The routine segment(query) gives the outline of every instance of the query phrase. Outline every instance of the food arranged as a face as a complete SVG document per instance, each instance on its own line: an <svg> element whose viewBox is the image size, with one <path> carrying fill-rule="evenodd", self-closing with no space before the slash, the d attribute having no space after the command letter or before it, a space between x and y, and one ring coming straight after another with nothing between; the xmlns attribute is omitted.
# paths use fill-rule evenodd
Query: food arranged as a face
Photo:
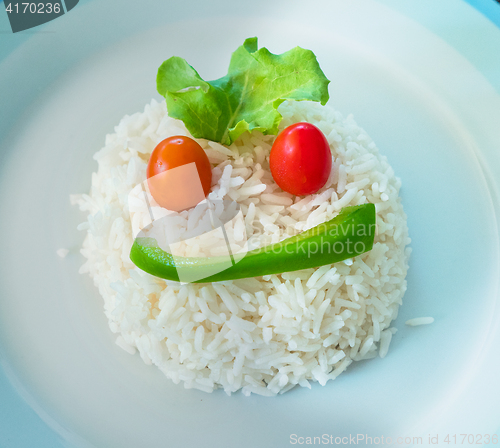
<svg viewBox="0 0 500 448"><path fill-rule="evenodd" d="M394 330L391 326L406 288L409 251L406 219L399 196L400 182L371 139L356 123L328 106L328 82L312 52L298 47L277 56L258 46L255 38L246 40L233 54L226 77L205 82L187 62L175 56L160 65L156 86L166 102L151 101L143 113L125 117L106 140L106 147L95 156L100 168L92 177L92 192L80 198L80 207L90 213L82 253L88 259L82 270L90 273L102 294L110 327L118 335L117 344L133 354L137 349L146 363L157 365L172 381L209 392L222 387L228 395L238 390L269 396L315 381L323 385L340 374L354 361L386 355Z"/></svg>
<svg viewBox="0 0 500 448"><path fill-rule="evenodd" d="M162 63L157 76L158 91L166 97L169 115L181 119L193 135L229 144L243 132L257 130L265 134L274 134L282 117L276 109L286 99L324 101L328 99L327 80L312 52L296 48L282 55L273 55L265 49L257 50L257 39L248 39L233 55L226 77L207 83L182 59L174 57ZM135 240L130 256L136 266L151 274L168 280L206 282L220 281L273 274L316 267L354 257L372 249L375 232L375 207L371 203L344 210L335 218L301 234L267 247L245 252L235 260L225 226L219 227L228 245L228 253L221 257L182 257L173 253L168 244L159 245L158 241L167 242L169 232L159 229L159 221ZM211 186L212 174L209 159L195 139L180 135L162 140L151 153L147 170L149 192L157 204L171 212L179 212L193 208L207 197ZM328 141L320 129L311 123L298 122L282 130L274 141L269 157L269 169L275 182L284 191L296 196L304 196L316 193L326 185L332 171L332 154ZM303 256L300 250L304 243L326 246L330 249ZM344 230L349 224L353 227L362 226L367 230L357 233ZM209 238L219 230L214 224L205 235Z"/></svg>

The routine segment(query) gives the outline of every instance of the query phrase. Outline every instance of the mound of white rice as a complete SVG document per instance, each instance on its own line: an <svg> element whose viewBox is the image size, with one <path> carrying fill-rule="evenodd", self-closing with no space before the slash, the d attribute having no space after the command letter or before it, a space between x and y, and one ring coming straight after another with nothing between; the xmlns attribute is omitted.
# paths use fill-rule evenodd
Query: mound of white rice
<svg viewBox="0 0 500 448"><path fill-rule="evenodd" d="M373 249L366 254L334 265L282 274L209 284L181 284L156 278L136 268L128 256L133 241L132 220L137 229L147 217L129 207L128 194L146 178L146 166L151 152L159 141L171 135L189 135L182 122L168 117L165 104L153 100L143 112L124 117L95 157L99 170L93 174L91 193L71 197L89 217L78 227L87 233L81 252L87 260L80 270L92 277L104 300L104 308L111 330L117 334L117 344L133 355L137 350L146 364L154 364L175 383L209 392L221 386L228 395L240 389L246 395L253 393L270 396L287 391L297 385L310 387L310 380L323 385L340 374L354 361L386 355L394 330L391 326L406 289L405 279L410 251L406 218L398 195L401 183L369 137L349 116L345 119L334 109L309 102L285 103L279 107L283 117L281 128L300 121L308 121L318 126L326 136L332 149L333 167L329 181L318 193L305 197L295 197L280 190L269 173L268 158L274 136L264 136L260 133L244 134L229 147L201 139L197 140L205 150L213 166L213 185L209 198L215 199L229 198L239 203L244 216L247 238L259 233L260 244L269 244L333 218L342 207L370 202L377 205L377 233ZM193 210L180 213L180 226L193 229L195 218Z"/></svg>

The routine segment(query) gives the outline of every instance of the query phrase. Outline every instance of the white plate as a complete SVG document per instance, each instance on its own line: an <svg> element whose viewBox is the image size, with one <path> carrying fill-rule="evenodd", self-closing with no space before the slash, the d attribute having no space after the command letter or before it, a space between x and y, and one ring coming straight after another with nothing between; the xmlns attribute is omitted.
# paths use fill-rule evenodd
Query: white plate
<svg viewBox="0 0 500 448"><path fill-rule="evenodd" d="M28 70L30 58L43 53L46 68L55 78L27 109L4 142L6 158L0 175L0 246L2 250L0 277L0 342L4 366L26 400L70 446L124 447L270 447L287 446L298 437L346 436L411 437L453 434L495 432L500 422L498 373L500 366L493 356L500 343L498 297L499 261L498 192L500 125L500 97L482 72L448 43L415 21L377 1L255 2L228 8L229 2L207 4L195 1L181 7L128 1L82 3L64 18L50 23L55 36L27 41L0 65L3 70ZM314 51L331 82L330 103L345 114L353 113L359 124L367 130L403 181L402 195L413 242L407 293L396 324L397 329L388 357L355 364L327 387L314 386L312 390L297 389L276 398L226 396L221 390L210 395L173 384L158 371L118 348L103 316L101 299L89 279L76 273L83 260L78 252L83 236L74 229L83 216L69 205L68 194L88 191L95 164L91 157L123 115L139 111L155 95L156 69L170 55L184 56L207 80L224 76L231 52L247 37L254 36L274 54L298 45ZM463 43L460 26L473 13L474 33L491 33L500 45L500 31L460 1L445 0L453 14L436 20L450 42ZM431 315L436 318L434 325L414 328L403 325L408 318ZM55 253L60 246L70 248L71 254L63 261ZM407 1L427 17L429 6ZM59 52L51 51L51 38ZM497 63L492 75L500 76Z"/></svg>

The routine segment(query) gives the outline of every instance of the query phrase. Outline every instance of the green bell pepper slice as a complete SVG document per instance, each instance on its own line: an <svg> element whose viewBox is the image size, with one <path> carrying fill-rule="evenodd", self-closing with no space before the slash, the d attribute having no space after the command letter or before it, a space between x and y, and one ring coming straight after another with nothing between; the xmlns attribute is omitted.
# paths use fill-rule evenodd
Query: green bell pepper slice
<svg viewBox="0 0 500 448"><path fill-rule="evenodd" d="M160 248L154 238L136 237L130 252L130 259L136 266L152 275L168 280L179 281L178 269L196 279L192 283L216 282L281 273L317 267L338 262L364 253L372 249L376 230L376 212L374 203L346 207L333 219L282 241L256 249L247 252L241 260L228 266L228 257L176 257ZM215 272L219 266L221 271L208 276L203 276L204 271Z"/></svg>

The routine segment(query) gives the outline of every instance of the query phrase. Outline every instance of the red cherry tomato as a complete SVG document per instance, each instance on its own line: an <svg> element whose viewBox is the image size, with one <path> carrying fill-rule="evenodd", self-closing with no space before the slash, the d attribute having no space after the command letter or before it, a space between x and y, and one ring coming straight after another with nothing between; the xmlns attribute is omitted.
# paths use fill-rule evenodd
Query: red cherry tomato
<svg viewBox="0 0 500 448"><path fill-rule="evenodd" d="M212 171L209 160L205 152L197 142L187 136L172 136L160 142L152 152L147 168L148 186L153 197L159 205L170 210L180 211L194 206L207 196L211 187Z"/></svg>
<svg viewBox="0 0 500 448"><path fill-rule="evenodd" d="M273 177L277 184L285 191L298 196L311 194L317 192L328 180L332 166L332 158L330 148L325 136L316 126L305 122L301 122L292 125L283 130L275 140L270 153L270 169Z"/></svg>

